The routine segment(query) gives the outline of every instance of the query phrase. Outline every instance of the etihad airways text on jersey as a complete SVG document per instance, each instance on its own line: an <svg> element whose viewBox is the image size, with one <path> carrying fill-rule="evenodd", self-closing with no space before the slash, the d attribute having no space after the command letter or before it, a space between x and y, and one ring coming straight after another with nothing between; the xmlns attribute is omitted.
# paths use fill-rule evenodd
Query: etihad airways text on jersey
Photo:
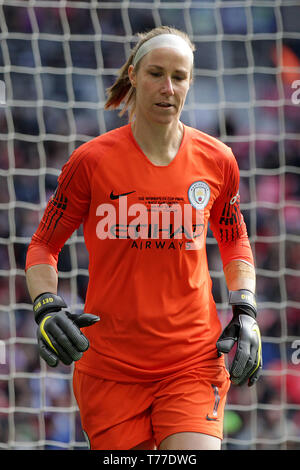
<svg viewBox="0 0 300 470"><path fill-rule="evenodd" d="M180 239L197 240L198 244L201 239L204 239L204 210L194 210L190 204L180 204L176 203L169 205L165 203L159 204L151 204L147 205L140 203L132 204L128 206L126 197L123 197L118 200L117 208L114 204L104 203L100 204L96 210L96 216L101 218L96 226L96 233L98 238L102 240L107 239L125 239L127 238L136 239L140 238L145 239Z"/></svg>

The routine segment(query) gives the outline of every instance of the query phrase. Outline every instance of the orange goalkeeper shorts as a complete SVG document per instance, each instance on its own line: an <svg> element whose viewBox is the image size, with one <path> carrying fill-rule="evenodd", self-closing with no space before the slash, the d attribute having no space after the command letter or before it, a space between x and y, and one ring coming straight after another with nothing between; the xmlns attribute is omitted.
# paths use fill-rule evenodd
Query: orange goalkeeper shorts
<svg viewBox="0 0 300 470"><path fill-rule="evenodd" d="M229 374L224 365L216 365L181 373L173 377L156 382L135 384L123 383L100 379L79 371L75 368L73 380L74 393L79 407L83 431L89 442L91 450L129 450L145 440L154 439L157 448L167 436L180 432L198 432L217 437L223 439L223 422L226 397L230 384Z"/></svg>

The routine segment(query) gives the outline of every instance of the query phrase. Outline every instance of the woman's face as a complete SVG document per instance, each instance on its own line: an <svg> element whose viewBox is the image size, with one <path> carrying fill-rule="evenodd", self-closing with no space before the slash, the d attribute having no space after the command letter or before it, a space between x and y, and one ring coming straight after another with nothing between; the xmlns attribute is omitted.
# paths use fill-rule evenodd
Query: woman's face
<svg viewBox="0 0 300 470"><path fill-rule="evenodd" d="M179 119L191 81L192 67L191 58L180 51L179 50L165 47L152 50L141 59L137 72L132 65L128 71L132 86L136 87L136 118L144 117L152 122L163 124L169 124Z"/></svg>

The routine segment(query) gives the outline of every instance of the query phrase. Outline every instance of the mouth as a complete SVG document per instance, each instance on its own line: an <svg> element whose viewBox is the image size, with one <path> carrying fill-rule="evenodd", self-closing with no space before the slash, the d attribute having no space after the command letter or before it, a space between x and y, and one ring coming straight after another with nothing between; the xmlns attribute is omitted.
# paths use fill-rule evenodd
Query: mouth
<svg viewBox="0 0 300 470"><path fill-rule="evenodd" d="M161 103L156 103L155 105L161 108L166 108L166 109L174 107L175 106L170 103L164 102L159 102Z"/></svg>

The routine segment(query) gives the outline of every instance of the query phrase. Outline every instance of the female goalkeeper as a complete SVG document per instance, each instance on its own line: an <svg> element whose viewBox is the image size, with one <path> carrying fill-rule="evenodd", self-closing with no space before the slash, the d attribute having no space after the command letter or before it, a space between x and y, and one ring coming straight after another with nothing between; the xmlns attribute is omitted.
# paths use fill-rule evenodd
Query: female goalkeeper
<svg viewBox="0 0 300 470"><path fill-rule="evenodd" d="M89 440L91 449L220 449L223 436L223 418L226 396L231 382L237 385L254 384L261 368L261 345L255 305L255 272L245 224L239 206L239 170L231 149L218 140L181 122L180 117L192 80L194 46L183 32L167 27L160 27L139 36L139 40L108 94L107 109L124 105L122 112L129 111L129 124L99 136L77 148L62 169L56 190L30 243L26 263L26 278L35 316L40 354L49 366L75 361L74 390L80 411L83 429ZM85 313L78 315L68 312L66 303L57 293L57 264L59 252L69 237L82 223L89 257L89 282L85 303ZM222 333L213 295L206 254L206 238L208 222L218 243L233 312L232 319ZM229 373L225 366L223 353L228 353L236 342L237 346Z"/></svg>

